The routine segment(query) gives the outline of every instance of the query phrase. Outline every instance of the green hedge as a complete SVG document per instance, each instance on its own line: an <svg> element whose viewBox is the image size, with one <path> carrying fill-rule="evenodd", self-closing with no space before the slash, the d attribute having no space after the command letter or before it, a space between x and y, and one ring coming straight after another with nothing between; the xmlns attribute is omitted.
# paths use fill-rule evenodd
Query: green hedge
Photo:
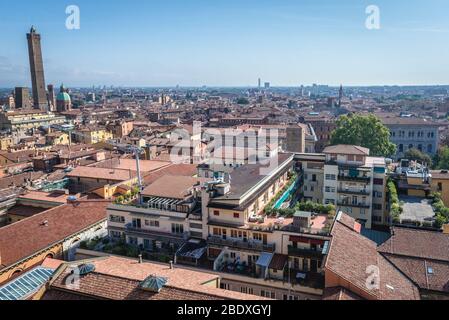
<svg viewBox="0 0 449 320"><path fill-rule="evenodd" d="M400 221L400 215L402 214L403 210L403 209L399 200L399 199L396 186L393 180L389 180L387 184L388 192L389 190L390 200L390 214L392 218L393 223L399 223Z"/></svg>
<svg viewBox="0 0 449 320"><path fill-rule="evenodd" d="M449 223L449 208L446 207L441 197L441 193L434 193L430 196L433 198L433 203L432 205L434 209L436 216L435 222L434 223L434 227L440 229L445 224Z"/></svg>

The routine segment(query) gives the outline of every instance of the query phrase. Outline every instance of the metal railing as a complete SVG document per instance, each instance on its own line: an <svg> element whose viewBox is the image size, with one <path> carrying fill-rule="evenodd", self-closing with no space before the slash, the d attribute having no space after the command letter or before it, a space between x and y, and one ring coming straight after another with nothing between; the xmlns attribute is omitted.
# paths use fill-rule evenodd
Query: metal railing
<svg viewBox="0 0 449 320"><path fill-rule="evenodd" d="M290 245L288 247L288 255L291 256L298 256L302 257L305 256L310 257L310 256L314 257L318 257L322 256L322 249L315 249L317 250L302 248L297 248Z"/></svg>
<svg viewBox="0 0 449 320"><path fill-rule="evenodd" d="M226 246L236 248L251 250L263 251L270 252L275 252L275 243L269 244L265 244L257 242L250 240L246 241L232 238L224 239L222 237L214 236L208 236L208 243L213 245Z"/></svg>

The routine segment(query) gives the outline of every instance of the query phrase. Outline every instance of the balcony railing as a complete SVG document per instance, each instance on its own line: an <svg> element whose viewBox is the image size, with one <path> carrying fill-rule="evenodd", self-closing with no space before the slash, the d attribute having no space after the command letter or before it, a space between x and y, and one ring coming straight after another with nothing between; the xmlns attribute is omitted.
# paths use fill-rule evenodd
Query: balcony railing
<svg viewBox="0 0 449 320"><path fill-rule="evenodd" d="M190 233L189 232L177 233L169 233L156 231L147 229L139 228L130 224L126 224L125 227L126 232L136 233L151 236L160 236L164 237L177 238L186 240L190 237Z"/></svg>
<svg viewBox="0 0 449 320"><path fill-rule="evenodd" d="M339 201L337 202L338 206L350 207L365 208L369 209L370 208L370 204L364 203L357 203L349 202Z"/></svg>
<svg viewBox="0 0 449 320"><path fill-rule="evenodd" d="M297 248L290 245L288 247L288 254L289 256L308 257L321 257L322 255L322 249L317 249L315 250L313 249Z"/></svg>
<svg viewBox="0 0 449 320"><path fill-rule="evenodd" d="M227 238L229 239L224 239L220 237L214 236L210 236L208 239L208 243L214 245L224 246L241 249L261 251L270 252L275 252L275 244L265 244L257 242L250 240L246 241L237 239Z"/></svg>
<svg viewBox="0 0 449 320"><path fill-rule="evenodd" d="M350 181L361 182L368 183L371 181L371 177L352 176L346 175L340 175L342 174L338 175L338 180L345 181Z"/></svg>
<svg viewBox="0 0 449 320"><path fill-rule="evenodd" d="M370 192L368 190L354 189L338 188L338 193L350 194L365 195L370 195Z"/></svg>

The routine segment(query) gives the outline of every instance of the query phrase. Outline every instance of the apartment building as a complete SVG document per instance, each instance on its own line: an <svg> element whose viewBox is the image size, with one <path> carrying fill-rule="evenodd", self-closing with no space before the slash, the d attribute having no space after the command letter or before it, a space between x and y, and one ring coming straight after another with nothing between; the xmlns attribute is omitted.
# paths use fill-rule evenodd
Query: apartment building
<svg viewBox="0 0 449 320"><path fill-rule="evenodd" d="M108 140L113 139L113 133L105 129L99 128L82 128L82 129L74 131L73 133L74 141L78 143L87 144L94 144L104 142Z"/></svg>
<svg viewBox="0 0 449 320"><path fill-rule="evenodd" d="M413 148L434 156L438 150L440 140L439 131L439 124L435 122L420 118L390 117L383 117L381 120L385 126L389 127L391 140L397 147L397 152L395 156L396 159L403 157L408 150Z"/></svg>
<svg viewBox="0 0 449 320"><path fill-rule="evenodd" d="M114 239L123 240L132 245L139 246L142 251L153 254L162 253L173 255L189 238L203 239L203 226L201 212L202 207L201 194L201 185L207 181L206 179L183 176L171 176L167 175L158 179L142 191L139 202L131 204L112 204L107 208L109 236Z"/></svg>
<svg viewBox="0 0 449 320"><path fill-rule="evenodd" d="M245 165L233 170L229 182L222 180L219 174L212 178L201 178L174 176L163 176L155 181L142 191L140 203L128 204L111 204L108 208L108 228L110 237L139 247L142 252L151 256L160 255L171 256L176 264L201 266L222 274L222 288L230 290L251 293L270 298L284 299L318 299L322 293L322 260L329 233L329 222L333 217L299 212L293 217L288 218L267 216L263 210L275 196L284 191L294 166L294 154L279 154L279 165L265 173L260 171L262 164ZM285 282L292 285L287 289Z"/></svg>
<svg viewBox="0 0 449 320"><path fill-rule="evenodd" d="M325 148L323 151L326 157L326 162L324 168L324 181L323 200L325 204L334 204L342 211L348 214L359 221L363 226L369 229L374 224L384 224L389 222L386 213L386 164L384 158L369 157L369 149L357 146L345 145L337 145Z"/></svg>
<svg viewBox="0 0 449 320"><path fill-rule="evenodd" d="M17 111L0 112L0 130L9 130L14 131L21 130L25 130L42 127L49 127L53 125L57 125L62 124L66 121L65 117L61 116L56 116L55 114L43 111L36 110Z"/></svg>
<svg viewBox="0 0 449 320"><path fill-rule="evenodd" d="M308 155L304 154L297 154L294 159L299 162L301 166L303 173L303 179L302 192L304 201L309 201L317 203L323 203L324 180L324 176L325 154L312 154Z"/></svg>
<svg viewBox="0 0 449 320"><path fill-rule="evenodd" d="M235 170L232 174L231 185L217 183L211 190L207 207L208 247L207 255L209 263L213 265L214 271L229 274L223 277L222 283L227 289L259 294L263 296L278 299L316 299L321 293L320 288L322 284L322 259L328 237L329 216L325 215L317 215L305 212L297 212L292 218L267 216L263 210L271 200L282 191L289 179L294 166L294 155L280 154L279 166L265 176L259 176L257 165L246 165ZM215 192L223 188L230 188L224 192ZM286 288L285 282L290 286L290 291ZM249 285L248 278L252 278Z"/></svg>

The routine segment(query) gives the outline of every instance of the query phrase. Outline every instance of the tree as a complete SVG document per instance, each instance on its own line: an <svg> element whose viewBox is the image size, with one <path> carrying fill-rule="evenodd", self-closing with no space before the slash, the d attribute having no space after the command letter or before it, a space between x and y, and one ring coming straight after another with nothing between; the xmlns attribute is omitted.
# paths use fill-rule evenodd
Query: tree
<svg viewBox="0 0 449 320"><path fill-rule="evenodd" d="M384 126L380 120L376 116L372 115L365 116L359 115L343 115L336 122L337 128L332 132L331 139L331 145L344 144L361 146L370 149L370 156L378 156L389 157L394 155L396 151L396 147L390 140L390 132L388 128Z"/></svg>
<svg viewBox="0 0 449 320"><path fill-rule="evenodd" d="M242 105L247 105L249 104L249 100L247 98L241 97L242 98L238 98L237 103L237 104Z"/></svg>
<svg viewBox="0 0 449 320"><path fill-rule="evenodd" d="M430 156L426 154L415 148L411 148L404 154L404 158L411 160L418 161L424 163L426 163L428 167L431 167L432 165L432 160Z"/></svg>
<svg viewBox="0 0 449 320"><path fill-rule="evenodd" d="M438 157L436 157L437 161L436 168L440 170L449 170L449 147L447 147L445 146L441 148L438 154Z"/></svg>

